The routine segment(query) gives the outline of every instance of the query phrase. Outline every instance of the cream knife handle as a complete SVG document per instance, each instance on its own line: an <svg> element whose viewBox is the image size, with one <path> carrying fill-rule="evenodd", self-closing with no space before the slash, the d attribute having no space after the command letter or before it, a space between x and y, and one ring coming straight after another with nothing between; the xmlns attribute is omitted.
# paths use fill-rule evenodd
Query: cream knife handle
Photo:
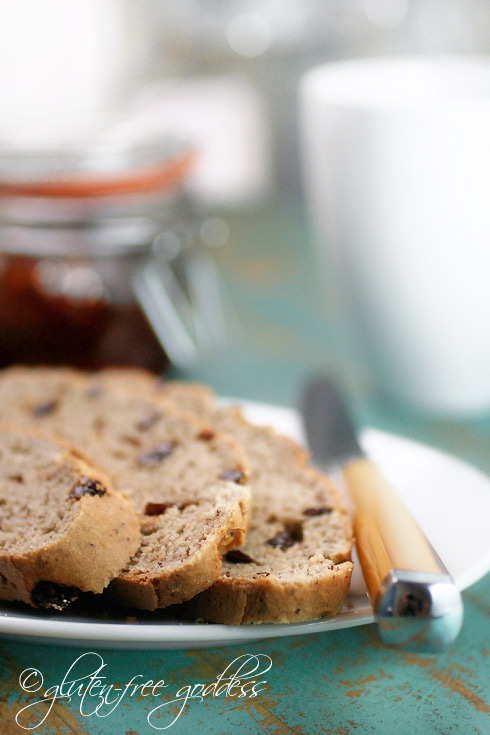
<svg viewBox="0 0 490 735"><path fill-rule="evenodd" d="M355 533L358 551L363 569L366 583L371 600L374 603L381 584L392 569L406 570L436 574L447 573L445 569L435 556L426 538L398 496L376 466L366 459L360 458L349 462L343 470L348 489L355 505Z"/></svg>
<svg viewBox="0 0 490 735"><path fill-rule="evenodd" d="M424 535L394 490L375 465L365 458L356 458L343 465L344 481L354 504L354 528L357 550L368 592L380 629L381 638L385 643L423 649L442 650L458 635L462 621L462 603L461 596L456 586Z"/></svg>

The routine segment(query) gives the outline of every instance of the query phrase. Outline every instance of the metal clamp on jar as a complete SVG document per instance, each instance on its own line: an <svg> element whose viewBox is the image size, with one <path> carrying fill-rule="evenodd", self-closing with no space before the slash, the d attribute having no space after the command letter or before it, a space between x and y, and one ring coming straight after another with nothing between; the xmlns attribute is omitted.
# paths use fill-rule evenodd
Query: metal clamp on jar
<svg viewBox="0 0 490 735"><path fill-rule="evenodd" d="M73 153L0 151L0 367L12 364L65 364L93 370L109 365L135 365L159 372L170 362L183 366L198 358L202 348L223 337L223 316L216 273L210 253L199 237L197 216L184 186L197 156L191 148L165 136L129 146L88 146Z"/></svg>

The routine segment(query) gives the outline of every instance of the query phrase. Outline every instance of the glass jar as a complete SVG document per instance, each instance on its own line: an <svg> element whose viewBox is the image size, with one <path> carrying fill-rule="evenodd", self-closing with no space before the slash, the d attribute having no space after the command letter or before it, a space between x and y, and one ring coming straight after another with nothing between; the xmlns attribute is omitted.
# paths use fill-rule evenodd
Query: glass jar
<svg viewBox="0 0 490 735"><path fill-rule="evenodd" d="M196 155L189 147L165 137L142 144L112 148L93 146L70 153L29 153L0 151L0 367L17 363L71 365L86 369L131 365L161 372L168 364L167 350L161 345L167 334L170 342L182 332L182 324L175 324L174 304L167 292L168 263L191 256L194 246L190 247L192 219L184 186Z"/></svg>

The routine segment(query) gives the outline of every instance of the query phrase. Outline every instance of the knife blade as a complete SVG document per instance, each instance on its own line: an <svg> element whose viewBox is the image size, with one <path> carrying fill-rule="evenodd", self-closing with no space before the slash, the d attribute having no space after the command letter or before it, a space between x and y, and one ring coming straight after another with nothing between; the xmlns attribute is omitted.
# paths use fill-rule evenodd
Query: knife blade
<svg viewBox="0 0 490 735"><path fill-rule="evenodd" d="M343 397L335 381L329 376L316 376L309 380L302 395L301 412L313 462L323 469L341 468L342 479L354 505L354 532L359 560L382 642L390 646L425 652L443 651L458 636L463 620L463 604L459 590L431 545L395 491L380 471L363 453Z"/></svg>

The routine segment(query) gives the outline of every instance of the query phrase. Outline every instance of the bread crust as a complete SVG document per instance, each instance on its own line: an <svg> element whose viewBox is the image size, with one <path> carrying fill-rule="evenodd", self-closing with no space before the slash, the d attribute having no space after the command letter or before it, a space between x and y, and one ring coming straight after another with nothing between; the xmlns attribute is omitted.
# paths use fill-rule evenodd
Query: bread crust
<svg viewBox="0 0 490 735"><path fill-rule="evenodd" d="M185 604L180 610L186 617L199 618L216 623L235 625L253 623L274 623L279 624L310 621L318 618L334 616L338 614L348 593L353 566L351 562L342 562L311 578L304 576L292 581L285 581L271 575L267 578L253 579L235 579L231 581L223 576L207 590L201 593Z"/></svg>

